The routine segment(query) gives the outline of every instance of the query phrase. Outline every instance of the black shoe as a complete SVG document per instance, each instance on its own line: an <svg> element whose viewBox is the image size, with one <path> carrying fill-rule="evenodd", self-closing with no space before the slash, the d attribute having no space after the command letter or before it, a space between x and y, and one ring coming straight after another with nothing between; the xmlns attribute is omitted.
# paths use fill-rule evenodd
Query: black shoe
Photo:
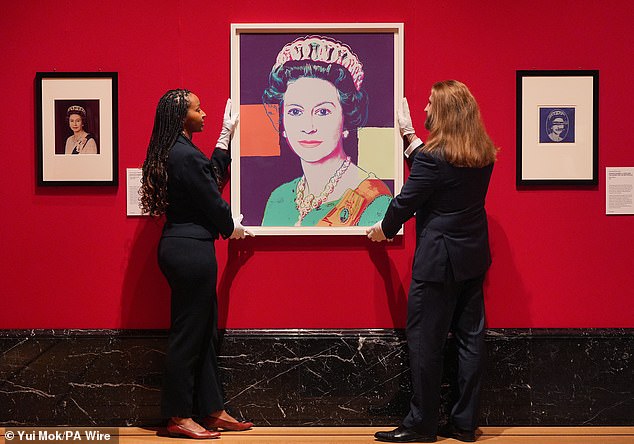
<svg viewBox="0 0 634 444"><path fill-rule="evenodd" d="M475 431L463 430L458 428L452 424L445 424L447 425L440 426L438 430L438 435L444 437L448 438L452 438L464 442L476 442L476 436Z"/></svg>
<svg viewBox="0 0 634 444"><path fill-rule="evenodd" d="M411 429L409 429L403 426L400 426L392 431L382 432L376 432L374 436L376 440L384 442L420 442L427 443L436 442L436 435L427 435L421 434Z"/></svg>

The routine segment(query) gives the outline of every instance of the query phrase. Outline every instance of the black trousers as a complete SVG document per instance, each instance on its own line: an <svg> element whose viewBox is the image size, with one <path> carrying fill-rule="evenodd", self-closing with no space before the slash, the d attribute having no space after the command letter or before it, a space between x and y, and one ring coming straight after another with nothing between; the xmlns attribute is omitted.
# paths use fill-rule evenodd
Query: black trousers
<svg viewBox="0 0 634 444"><path fill-rule="evenodd" d="M458 352L458 381L456 381L458 396L451 409L450 420L454 425L464 430L472 430L476 429L485 351L484 339L485 327L485 316L483 292L484 275L475 279L459 282L454 280L449 263L445 282L429 282L412 280L409 291L408 302L407 336L413 393L410 405L410 411L403 421L405 427L414 428L422 433L436 435L439 418L440 389L443 367L443 351L449 331L453 332Z"/></svg>
<svg viewBox="0 0 634 444"><path fill-rule="evenodd" d="M167 279L171 289L171 322L164 376L161 405L161 412L164 417L188 417L205 416L214 411L222 410L224 406L222 386L219 376L215 346L217 335L217 304L216 295L217 265L213 240L206 240L176 237L163 237L160 242L158 252L159 267Z"/></svg>

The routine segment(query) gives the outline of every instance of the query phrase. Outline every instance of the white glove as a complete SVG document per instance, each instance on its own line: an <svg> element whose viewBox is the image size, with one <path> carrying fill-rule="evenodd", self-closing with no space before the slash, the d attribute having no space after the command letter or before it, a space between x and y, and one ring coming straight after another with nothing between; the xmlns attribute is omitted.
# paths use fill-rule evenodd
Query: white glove
<svg viewBox="0 0 634 444"><path fill-rule="evenodd" d="M245 228L241 223L243 216L241 213L239 216L233 219L234 225L234 229L229 239L244 239L247 235L252 237L256 236L252 232Z"/></svg>
<svg viewBox="0 0 634 444"><path fill-rule="evenodd" d="M231 108L232 106L231 99L228 99L226 105L224 112L223 119L222 128L217 142L216 147L221 149L228 150L230 141L236 128L238 124L239 118L239 113L235 114L235 116L231 116Z"/></svg>
<svg viewBox="0 0 634 444"><path fill-rule="evenodd" d="M400 104L398 112L398 121L400 130L401 138L409 134L415 134L415 130L414 130L407 100L406 98L403 98Z"/></svg>
<svg viewBox="0 0 634 444"><path fill-rule="evenodd" d="M379 242L383 241L387 239L383 232L381 224L382 224L382 219L375 224L366 230L367 237L374 242Z"/></svg>

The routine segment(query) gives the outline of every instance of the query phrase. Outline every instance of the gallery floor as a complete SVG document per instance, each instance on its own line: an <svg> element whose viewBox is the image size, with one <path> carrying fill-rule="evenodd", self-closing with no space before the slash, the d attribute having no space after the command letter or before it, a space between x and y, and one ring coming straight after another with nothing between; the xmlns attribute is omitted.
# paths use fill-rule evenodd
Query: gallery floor
<svg viewBox="0 0 634 444"><path fill-rule="evenodd" d="M634 444L634 426L632 427L486 427L479 429L482 433L477 442L497 444ZM389 430L389 428L365 427L257 427L247 432L224 432L220 439L212 442L232 444L266 444L289 443L297 444L306 443L323 444L376 443L372 435L378 430ZM164 429L131 427L117 429L118 444L192 443L191 439L166 437ZM5 431L14 430L0 428L1 438L0 444L15 442L28 442L16 439L9 440L10 433L5 439ZM450 444L460 442L455 440L438 437L438 442Z"/></svg>

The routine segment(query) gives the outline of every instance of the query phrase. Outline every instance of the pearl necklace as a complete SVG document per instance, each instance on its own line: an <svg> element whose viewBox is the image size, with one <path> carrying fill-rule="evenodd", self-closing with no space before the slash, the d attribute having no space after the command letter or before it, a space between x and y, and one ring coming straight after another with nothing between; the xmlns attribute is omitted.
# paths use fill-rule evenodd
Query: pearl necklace
<svg viewBox="0 0 634 444"><path fill-rule="evenodd" d="M295 204L299 212L299 218L295 225L296 226L301 226L302 221L308 213L322 205L333 191L343 175L349 167L351 159L348 156L341 165L330 178L323 190L317 197L312 193L305 196L304 195L306 191L306 181L305 176L302 176L297 185Z"/></svg>

